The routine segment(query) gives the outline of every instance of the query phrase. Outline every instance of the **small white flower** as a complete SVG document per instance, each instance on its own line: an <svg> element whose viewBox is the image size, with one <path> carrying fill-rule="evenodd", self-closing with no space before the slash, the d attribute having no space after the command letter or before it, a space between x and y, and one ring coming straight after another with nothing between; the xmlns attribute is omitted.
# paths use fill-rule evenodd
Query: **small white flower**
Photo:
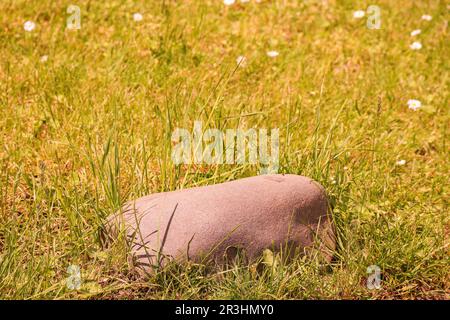
<svg viewBox="0 0 450 320"><path fill-rule="evenodd" d="M334 177L330 177L330 180L331 184L336 184L336 181Z"/></svg>
<svg viewBox="0 0 450 320"><path fill-rule="evenodd" d="M279 52L277 51L271 50L273 51L268 51L267 54L267 56L273 58L278 56L279 54Z"/></svg>
<svg viewBox="0 0 450 320"><path fill-rule="evenodd" d="M411 33L411 37L412 35L413 37L419 35L421 33L421 29L415 29L417 30L413 30Z"/></svg>
<svg viewBox="0 0 450 320"><path fill-rule="evenodd" d="M417 42L413 42L410 46L411 49L414 50L420 50L422 48L422 44L420 42L416 41Z"/></svg>
<svg viewBox="0 0 450 320"><path fill-rule="evenodd" d="M143 20L143 17L141 13L134 13L133 16L133 20L137 22L139 22Z"/></svg>
<svg viewBox="0 0 450 320"><path fill-rule="evenodd" d="M432 20L432 16L430 15L422 15L421 19L427 21L431 21Z"/></svg>
<svg viewBox="0 0 450 320"><path fill-rule="evenodd" d="M48 55L43 55L42 57L41 55L40 62L44 63L48 61Z"/></svg>
<svg viewBox="0 0 450 320"><path fill-rule="evenodd" d="M365 11L362 10L358 10L353 12L353 17L357 19L363 18L365 15Z"/></svg>
<svg viewBox="0 0 450 320"><path fill-rule="evenodd" d="M36 25L34 22L30 21L26 21L23 26L25 31L31 32L32 31L35 29Z"/></svg>
<svg viewBox="0 0 450 320"><path fill-rule="evenodd" d="M408 99L407 105L408 103L408 108L415 111L421 107L422 105L420 101L415 99L410 99L409 101Z"/></svg>
<svg viewBox="0 0 450 320"><path fill-rule="evenodd" d="M246 57L241 55L242 56L238 56L236 60L236 63L239 65L237 66L244 67L246 65L246 61L247 61Z"/></svg>
<svg viewBox="0 0 450 320"><path fill-rule="evenodd" d="M225 0L223 1L224 5L225 5L229 6L234 4L235 2L235 0Z"/></svg>
<svg viewBox="0 0 450 320"><path fill-rule="evenodd" d="M403 160L398 160L396 163L397 166L402 166L406 164L406 160L405 160L401 159Z"/></svg>

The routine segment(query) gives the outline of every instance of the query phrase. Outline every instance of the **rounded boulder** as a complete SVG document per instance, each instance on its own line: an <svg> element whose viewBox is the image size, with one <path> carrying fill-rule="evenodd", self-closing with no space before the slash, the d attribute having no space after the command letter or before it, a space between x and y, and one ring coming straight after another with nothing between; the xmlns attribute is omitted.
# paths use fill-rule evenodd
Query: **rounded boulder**
<svg viewBox="0 0 450 320"><path fill-rule="evenodd" d="M198 262L214 261L219 264L241 251L249 261L257 259L267 249L277 252L283 248L302 253L315 246L323 258L329 262L335 247L334 230L325 189L312 179L302 176L287 174L275 174L258 176L212 185L154 194L130 201L118 212L110 217L107 229L112 237L120 227L125 232L130 244L134 264L147 270L164 264L171 259L181 260L188 259Z"/></svg>

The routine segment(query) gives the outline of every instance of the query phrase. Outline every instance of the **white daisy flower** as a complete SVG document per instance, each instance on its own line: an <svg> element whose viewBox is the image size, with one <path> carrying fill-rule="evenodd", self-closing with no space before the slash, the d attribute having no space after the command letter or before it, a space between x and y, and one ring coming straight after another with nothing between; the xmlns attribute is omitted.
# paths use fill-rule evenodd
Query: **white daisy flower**
<svg viewBox="0 0 450 320"><path fill-rule="evenodd" d="M427 21L431 21L432 20L432 16L430 15L425 14L427 15L422 15L421 19Z"/></svg>
<svg viewBox="0 0 450 320"><path fill-rule="evenodd" d="M422 44L420 42L416 41L417 42L413 42L410 46L411 49L414 50L420 50L422 48Z"/></svg>
<svg viewBox="0 0 450 320"><path fill-rule="evenodd" d="M415 29L417 30L413 30L411 33L411 37L412 35L413 37L419 35L421 33L421 29Z"/></svg>
<svg viewBox="0 0 450 320"><path fill-rule="evenodd" d="M43 55L42 57L41 55L40 62L44 63L48 61L48 55Z"/></svg>
<svg viewBox="0 0 450 320"><path fill-rule="evenodd" d="M422 105L420 101L415 99L409 99L407 103L408 104L408 108L415 111L421 107Z"/></svg>
<svg viewBox="0 0 450 320"><path fill-rule="evenodd" d="M237 66L243 67L245 66L247 61L246 57L241 55L242 56L238 56L236 60L236 63L239 65Z"/></svg>
<svg viewBox="0 0 450 320"><path fill-rule="evenodd" d="M135 22L139 22L143 20L143 15L140 13L134 13L133 15L133 19Z"/></svg>
<svg viewBox="0 0 450 320"><path fill-rule="evenodd" d="M405 160L401 159L403 160L398 160L396 163L397 166L402 166L406 164L406 160Z"/></svg>
<svg viewBox="0 0 450 320"><path fill-rule="evenodd" d="M34 22L30 21L26 21L23 26L25 31L31 32L32 31L35 29L36 25Z"/></svg>
<svg viewBox="0 0 450 320"><path fill-rule="evenodd" d="M235 2L235 0L225 0L223 1L224 5L225 5L229 6L234 4Z"/></svg>
<svg viewBox="0 0 450 320"><path fill-rule="evenodd" d="M267 54L267 56L273 58L278 56L279 54L279 52L277 51L271 50L273 51L268 51Z"/></svg>
<svg viewBox="0 0 450 320"><path fill-rule="evenodd" d="M363 18L365 15L365 11L362 10L358 10L353 12L353 17L357 19Z"/></svg>

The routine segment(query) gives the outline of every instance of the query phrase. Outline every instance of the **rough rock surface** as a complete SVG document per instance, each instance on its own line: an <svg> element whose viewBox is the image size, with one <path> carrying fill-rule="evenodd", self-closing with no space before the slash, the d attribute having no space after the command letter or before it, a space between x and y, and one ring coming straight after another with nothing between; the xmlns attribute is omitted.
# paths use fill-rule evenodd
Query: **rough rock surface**
<svg viewBox="0 0 450 320"><path fill-rule="evenodd" d="M219 184L149 195L127 203L121 211L111 216L108 222L110 236L117 236L118 227L122 228L130 242L135 265L148 270L150 266L160 265L173 258L179 260L188 258L197 262L205 262L211 259L219 263L241 251L249 261L258 258L266 248L276 252L282 248L294 248L302 253L304 248L310 247L316 242L323 257L329 261L335 246L334 230L330 215L326 193L321 185L307 177L285 174L257 176Z"/></svg>

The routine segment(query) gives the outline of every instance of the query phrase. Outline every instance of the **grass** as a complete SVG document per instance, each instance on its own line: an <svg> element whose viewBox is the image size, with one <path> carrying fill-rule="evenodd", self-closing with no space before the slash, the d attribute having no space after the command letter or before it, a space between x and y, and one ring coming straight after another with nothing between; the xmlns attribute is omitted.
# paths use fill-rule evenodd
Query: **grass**
<svg viewBox="0 0 450 320"><path fill-rule="evenodd" d="M381 30L367 29L365 19L353 19L352 12L375 3L364 1L266 1L224 6L221 0L179 1L76 0L82 15L81 30L66 30L67 1L2 0L0 4L0 227L0 298L5 299L180 299L374 299L449 299L449 253L448 66L447 4L442 1L376 1L381 9ZM101 246L100 232L104 218L130 199L151 193L222 182L257 174L257 165L174 166L171 161L171 134L176 127L192 130L194 120L202 120L204 128L280 128L280 172L311 176L325 186L334 204L334 217L338 230L338 246L333 264L324 269L314 260L300 259L257 277L245 264L224 272L208 273L202 265L172 266L145 280L136 276L127 263L125 247L119 243L106 249ZM367 266L379 265L382 275L381 290L366 289ZM66 287L69 265L80 266L83 284L77 291ZM416 111L408 109L407 100L419 99L424 106ZM36 23L36 29L26 33L22 24L29 19ZM408 46L418 38L424 47L414 52ZM236 58L245 55L247 66L236 68ZM144 21L133 22L132 14L142 12ZM265 55L270 49L281 52L275 59ZM432 21L420 20L423 13L433 15ZM409 35L416 28L423 32L414 38ZM403 166L395 165L400 158L407 161ZM48 55L48 62L39 61L42 55Z"/></svg>

